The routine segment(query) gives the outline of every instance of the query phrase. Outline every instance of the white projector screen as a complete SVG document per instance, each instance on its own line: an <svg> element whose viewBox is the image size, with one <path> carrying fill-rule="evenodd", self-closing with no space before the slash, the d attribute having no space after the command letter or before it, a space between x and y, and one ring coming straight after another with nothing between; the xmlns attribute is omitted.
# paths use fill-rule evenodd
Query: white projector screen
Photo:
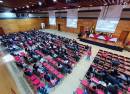
<svg viewBox="0 0 130 94"><path fill-rule="evenodd" d="M96 31L104 32L108 32L113 33L116 31L116 28L119 22L123 7L122 5L113 5L111 6L103 6L101 12L100 13L100 17L99 15L98 20L96 26Z"/></svg>
<svg viewBox="0 0 130 94"><path fill-rule="evenodd" d="M56 25L56 21L55 12L53 11L49 11L49 24L52 25Z"/></svg>
<svg viewBox="0 0 130 94"><path fill-rule="evenodd" d="M77 9L69 9L67 12L67 27L76 28L77 28L78 14L78 13Z"/></svg>
<svg viewBox="0 0 130 94"><path fill-rule="evenodd" d="M117 25L119 21L118 20L116 21L112 20L114 21L110 20L98 20L97 24L96 25L96 31L107 32L109 32L114 33L116 29Z"/></svg>

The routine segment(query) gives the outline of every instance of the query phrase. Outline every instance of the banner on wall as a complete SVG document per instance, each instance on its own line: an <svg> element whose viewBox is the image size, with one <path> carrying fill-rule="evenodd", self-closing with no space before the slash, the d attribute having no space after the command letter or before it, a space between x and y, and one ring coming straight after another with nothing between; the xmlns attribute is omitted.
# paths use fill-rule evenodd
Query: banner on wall
<svg viewBox="0 0 130 94"><path fill-rule="evenodd" d="M67 12L67 27L76 28L77 28L78 16L78 10L76 9L69 9Z"/></svg>
<svg viewBox="0 0 130 94"><path fill-rule="evenodd" d="M49 24L52 25L56 25L56 22L55 11L49 11Z"/></svg>
<svg viewBox="0 0 130 94"><path fill-rule="evenodd" d="M107 32L114 33L119 22L123 7L123 5L113 5L111 6L103 6L101 12L100 13L100 17L99 15L98 20L96 26L96 31L105 32Z"/></svg>

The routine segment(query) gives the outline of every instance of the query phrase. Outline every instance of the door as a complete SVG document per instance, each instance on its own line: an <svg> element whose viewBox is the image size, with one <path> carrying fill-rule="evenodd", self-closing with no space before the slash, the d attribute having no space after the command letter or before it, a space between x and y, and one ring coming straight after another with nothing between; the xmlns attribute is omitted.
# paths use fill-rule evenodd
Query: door
<svg viewBox="0 0 130 94"><path fill-rule="evenodd" d="M58 24L58 31L61 31L61 26L62 25Z"/></svg>
<svg viewBox="0 0 130 94"><path fill-rule="evenodd" d="M5 33L2 27L0 27L0 35L4 35Z"/></svg>
<svg viewBox="0 0 130 94"><path fill-rule="evenodd" d="M84 26L80 26L80 32L84 32Z"/></svg>
<svg viewBox="0 0 130 94"><path fill-rule="evenodd" d="M119 40L120 41L124 44L126 40L129 33L128 31L122 31L120 35Z"/></svg>

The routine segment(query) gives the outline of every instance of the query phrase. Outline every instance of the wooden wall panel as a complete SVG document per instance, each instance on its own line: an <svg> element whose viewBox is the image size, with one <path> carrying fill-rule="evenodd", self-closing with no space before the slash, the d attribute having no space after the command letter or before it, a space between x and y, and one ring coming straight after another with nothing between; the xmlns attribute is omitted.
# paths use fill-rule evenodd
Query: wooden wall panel
<svg viewBox="0 0 130 94"><path fill-rule="evenodd" d="M80 26L84 26L84 28L88 28L87 27L89 28L93 26L94 25L96 25L97 21L97 19L78 19L78 28L77 29L73 28L67 28L66 25L66 19L64 18L58 18L56 19L57 23L57 25L58 27L58 24L61 24L61 31L70 32L79 33L80 31ZM118 25L117 26L115 33L113 33L114 36L119 37L122 31L128 31L129 33L130 29L130 20L120 20ZM54 29L52 26L50 29ZM57 27L56 26L55 28L57 31ZM130 39L129 37L128 39Z"/></svg>
<svg viewBox="0 0 130 94"><path fill-rule="evenodd" d="M130 31L129 34L126 41L130 41Z"/></svg>
<svg viewBox="0 0 130 94"><path fill-rule="evenodd" d="M61 27L61 31L67 32L66 21L66 19L62 18L57 18L56 20L57 24L57 28L59 23Z"/></svg>
<svg viewBox="0 0 130 94"><path fill-rule="evenodd" d="M40 23L43 23L41 22L48 24L48 18L33 18L29 19L8 19L2 20L4 19L0 20L0 27L2 27L5 33L9 33L22 31L26 31L31 30L35 28L36 29L40 29L41 25L40 27Z"/></svg>
<svg viewBox="0 0 130 94"><path fill-rule="evenodd" d="M40 29L40 23L44 22L46 25L47 27L48 25L48 18L33 18L29 19L10 19L0 20L0 27L2 27L5 33L9 33L23 31L31 30L35 28L36 29ZM61 31L67 32L71 32L78 33L80 32L80 26L84 26L84 28L90 27L96 24L97 20L98 19L78 19L78 27L77 29L73 28L67 28L66 25L66 18L57 18L56 21L57 25L55 26L51 26L51 25L48 27L47 28L53 29L57 30L58 28L58 24L62 25L61 26ZM130 20L120 20L120 21L114 34L115 35L118 37L119 37L122 31L128 31L129 33L130 29ZM130 33L127 39L128 40L130 40Z"/></svg>
<svg viewBox="0 0 130 94"><path fill-rule="evenodd" d="M128 20L120 20L118 25L117 26L116 30L114 34L118 36L119 37L122 31L128 31L129 33L130 29L130 21Z"/></svg>

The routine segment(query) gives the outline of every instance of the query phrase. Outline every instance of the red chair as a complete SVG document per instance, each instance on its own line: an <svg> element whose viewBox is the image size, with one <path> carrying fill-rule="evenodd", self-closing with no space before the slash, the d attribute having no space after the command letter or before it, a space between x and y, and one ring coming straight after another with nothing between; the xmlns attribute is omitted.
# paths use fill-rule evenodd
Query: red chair
<svg viewBox="0 0 130 94"><path fill-rule="evenodd" d="M41 87L45 87L45 83L41 82L40 83L37 87L37 88Z"/></svg>
<svg viewBox="0 0 130 94"><path fill-rule="evenodd" d="M56 69L55 71L54 69L53 74L58 75L59 73Z"/></svg>
<svg viewBox="0 0 130 94"><path fill-rule="evenodd" d="M103 90L99 89L97 89L96 92L98 94L105 94Z"/></svg>
<svg viewBox="0 0 130 94"><path fill-rule="evenodd" d="M33 81L37 79L37 76L36 75L32 75L30 78L31 81Z"/></svg>
<svg viewBox="0 0 130 94"><path fill-rule="evenodd" d="M64 78L64 75L60 74L59 74L56 76L60 79Z"/></svg>
<svg viewBox="0 0 130 94"><path fill-rule="evenodd" d="M99 81L96 77L92 77L91 80L92 81L98 84L99 82Z"/></svg>
<svg viewBox="0 0 130 94"><path fill-rule="evenodd" d="M89 85L87 80L81 80L81 84L85 86L86 87L90 86Z"/></svg>
<svg viewBox="0 0 130 94"><path fill-rule="evenodd" d="M17 62L21 62L21 58L18 56L14 56L15 61Z"/></svg>
<svg viewBox="0 0 130 94"><path fill-rule="evenodd" d="M36 86L40 84L40 80L39 79L35 79L33 82L33 85L37 85Z"/></svg>
<svg viewBox="0 0 130 94"><path fill-rule="evenodd" d="M76 94L83 94L84 90L80 88L77 88L76 90Z"/></svg>
<svg viewBox="0 0 130 94"><path fill-rule="evenodd" d="M130 92L130 87L128 87L128 92Z"/></svg>
<svg viewBox="0 0 130 94"><path fill-rule="evenodd" d="M124 93L120 90L119 89L118 94L122 94Z"/></svg>

